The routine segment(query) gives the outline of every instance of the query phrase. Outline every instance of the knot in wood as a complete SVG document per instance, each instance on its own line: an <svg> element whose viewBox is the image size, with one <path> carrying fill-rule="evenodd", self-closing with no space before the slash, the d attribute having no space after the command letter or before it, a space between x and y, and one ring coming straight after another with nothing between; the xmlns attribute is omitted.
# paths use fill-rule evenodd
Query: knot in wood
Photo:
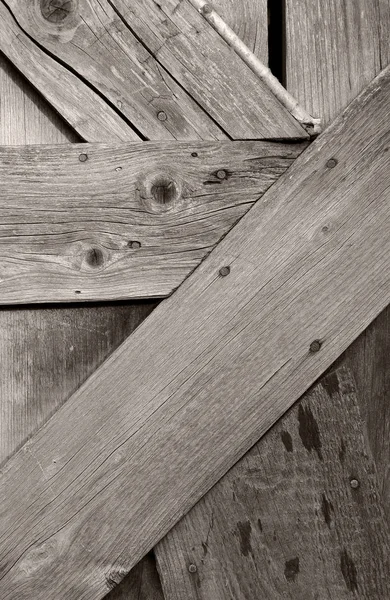
<svg viewBox="0 0 390 600"><path fill-rule="evenodd" d="M160 178L152 185L151 192L153 198L155 202L161 205L165 205L170 204L177 198L178 194L178 190L176 185L174 181L167 178Z"/></svg>
<svg viewBox="0 0 390 600"><path fill-rule="evenodd" d="M58 24L64 21L68 16L70 14L74 12L76 7L76 3L75 0L41 0L40 4L41 8L41 12L43 16L47 21Z"/></svg>

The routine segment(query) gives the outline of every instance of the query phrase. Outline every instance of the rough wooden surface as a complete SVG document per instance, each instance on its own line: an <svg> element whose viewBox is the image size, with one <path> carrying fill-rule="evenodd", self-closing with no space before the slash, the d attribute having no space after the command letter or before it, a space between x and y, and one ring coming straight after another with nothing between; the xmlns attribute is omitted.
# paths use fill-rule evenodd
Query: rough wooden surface
<svg viewBox="0 0 390 600"><path fill-rule="evenodd" d="M315 111L328 122L334 119L341 111L349 100L355 96L380 69L388 65L390 61L390 46L388 33L390 22L390 2L386 0L375 2L368 0L347 0L337 3L331 1L307 0L303 1L287 0L287 86L290 92L296 94L307 109ZM389 327L390 307L384 312L346 353L340 362L349 365L353 370L358 386L358 395L377 469L387 515L390 520L390 419L388 395L389 381L390 332Z"/></svg>
<svg viewBox="0 0 390 600"><path fill-rule="evenodd" d="M217 12L252 51L259 58L267 65L268 60L268 11L267 0L242 0L238 3L237 0L213 0L212 5Z"/></svg>
<svg viewBox="0 0 390 600"><path fill-rule="evenodd" d="M306 143L288 144L265 142L228 142L143 143L115 146L81 144L77 145L0 148L0 304L38 302L67 302L77 300L111 300L129 298L164 297L172 292L237 221L287 169L306 147Z"/></svg>
<svg viewBox="0 0 390 600"><path fill-rule="evenodd" d="M131 123L145 139L173 139L224 139L226 132L232 139L290 137L308 138L307 134L269 90L229 48L211 27L187 1L168 6L169 1L157 6L153 1L148 6L132 2L127 4L102 0L93 3L68 1L58 20L54 20L45 8L45 1L21 3L16 0L2 0L3 12L9 8L19 27L43 50L84 81ZM140 19L135 16L137 8L141 8L142 18L149 24L139 28ZM158 38L151 41L149 27L155 28ZM165 8L169 14L163 17Z"/></svg>
<svg viewBox="0 0 390 600"><path fill-rule="evenodd" d="M45 308L1 309L0 317L0 462L4 461L48 418L151 311L155 305L150 303L122 304L54 309ZM0 144L26 144L75 142L79 140L28 84L21 78L4 58L0 56ZM153 558L144 558L116 589L115 600L160 600L161 592Z"/></svg>
<svg viewBox="0 0 390 600"><path fill-rule="evenodd" d="M111 580L122 576L230 469L384 308L390 301L390 281L388 268L390 207L387 179L390 157L387 135L382 132L390 95L390 70L385 71L295 163L231 231L170 299L165 300L49 421L1 470L0 528L5 533L0 547L2 576L0 590L3 600L101 598Z"/></svg>
<svg viewBox="0 0 390 600"><path fill-rule="evenodd" d="M387 64L388 48L389 10L385 11L386 0L381 0L384 9L381 18L378 3L371 0L344 0L337 2L333 0L286 0L286 16L287 88L313 116L320 117L327 125ZM381 26L386 33L381 36Z"/></svg>
<svg viewBox="0 0 390 600"><path fill-rule="evenodd" d="M0 2L0 50L10 59L17 69L27 77L82 138L88 141L124 141L139 140L139 136L89 87L76 76L38 48L31 40L17 25L3 2ZM36 124L30 126L32 129Z"/></svg>
<svg viewBox="0 0 390 600"><path fill-rule="evenodd" d="M257 444L173 529L156 548L162 582L166 600L248 600L289 598L303 600L350 600L353 596L362 600L384 599L390 597L390 582L388 578L390 541L377 484L374 465L367 452L357 400L350 373L341 369L328 375L285 415ZM350 485L353 478L360 484L356 489Z"/></svg>

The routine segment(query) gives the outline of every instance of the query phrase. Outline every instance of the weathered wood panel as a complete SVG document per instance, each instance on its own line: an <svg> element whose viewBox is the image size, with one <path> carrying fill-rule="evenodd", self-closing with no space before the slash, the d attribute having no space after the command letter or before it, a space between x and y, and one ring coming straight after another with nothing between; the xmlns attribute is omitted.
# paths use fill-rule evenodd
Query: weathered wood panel
<svg viewBox="0 0 390 600"><path fill-rule="evenodd" d="M301 1L287 0L287 85L290 92L298 95L301 102L310 110L315 111L328 122L334 119L342 110L347 102L355 96L379 70L390 63L390 45L388 32L390 27L390 2L386 0L375 2L368 0L344 0L340 2L309 0ZM390 434L390 420L388 396L388 380L390 348L390 332L387 324L390 318L390 309L386 309L385 313L370 328L345 354L340 363L348 364L353 370L358 384L358 395L368 432L368 436L377 466L379 479L387 514L390 520Z"/></svg>
<svg viewBox="0 0 390 600"><path fill-rule="evenodd" d="M116 146L81 144L77 145L0 148L0 304L86 300L161 297L169 295L250 207L287 169L306 147L306 143L287 144L256 142L145 143Z"/></svg>
<svg viewBox="0 0 390 600"><path fill-rule="evenodd" d="M281 419L258 443L169 533L157 547L160 574L166 600L226 600L247 600L291 598L302 600L348 600L352 597L368 600L390 597L390 582L388 578L390 539L383 512L372 460L367 454L357 400L350 373L346 370L339 370L328 375ZM358 482L358 488L351 487L354 480Z"/></svg>
<svg viewBox="0 0 390 600"><path fill-rule="evenodd" d="M322 119L324 124L329 123L378 74L382 67L381 54L387 54L381 50L381 22L378 3L371 0L343 0L336 2L332 0L286 0L286 15L287 37L286 43L287 61L287 88L311 114ZM382 24L385 31L389 30L390 20ZM383 38L384 45L388 47L388 38L387 34Z"/></svg>
<svg viewBox="0 0 390 600"><path fill-rule="evenodd" d="M386 175L390 164L389 141L383 130L390 94L390 70L385 71L292 166L169 299L164 301L49 421L2 469L0 523L4 536L0 549L3 574L0 591L4 600L92 598L103 597L111 580L122 576L227 472L379 313L390 300L390 280L388 271L390 204Z"/></svg>
<svg viewBox="0 0 390 600"><path fill-rule="evenodd" d="M47 2L21 3L14 0L1 0L9 8L18 24L39 46L87 83L128 119L146 139L165 139L169 136L178 139L225 139L225 132L234 139L255 138L308 137L305 131L268 89L234 53L204 19L188 2L145 3L141 2L122 3L105 0L98 2L66 2L67 9L58 14L58 23L46 8ZM241 83L245 77L245 88Z"/></svg>
<svg viewBox="0 0 390 600"><path fill-rule="evenodd" d="M259 58L267 65L268 60L268 11L267 0L240 0L240 3L235 0L213 0L212 6L226 22L252 51Z"/></svg>
<svg viewBox="0 0 390 600"><path fill-rule="evenodd" d="M17 25L3 2L0 2L0 50L9 58L19 71L25 75L74 129L84 139L88 141L122 141L139 140L139 136L92 90L76 76L38 48L31 40Z"/></svg>
<svg viewBox="0 0 390 600"><path fill-rule="evenodd" d="M0 317L0 463L4 462L48 418L151 311L155 305L150 303L134 303L125 305L94 306L60 309L1 309ZM15 71L8 62L0 57L0 144L62 143L79 140L39 96ZM115 600L160 600L159 583L153 559L144 558L116 589ZM153 588L155 596L150 595Z"/></svg>

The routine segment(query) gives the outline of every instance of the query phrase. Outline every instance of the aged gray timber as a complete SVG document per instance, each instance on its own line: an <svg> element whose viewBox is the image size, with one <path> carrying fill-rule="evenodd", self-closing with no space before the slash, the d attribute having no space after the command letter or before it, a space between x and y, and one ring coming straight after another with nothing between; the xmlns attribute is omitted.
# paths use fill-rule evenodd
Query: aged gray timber
<svg viewBox="0 0 390 600"><path fill-rule="evenodd" d="M340 3L312 1L287 0L287 87L290 92L298 95L300 100L309 110L318 111L327 122L333 120L379 70L390 63L390 46L388 33L390 25L390 1L382 0L378 3L367 0L344 0ZM358 395L376 465L386 511L390 523L390 417L388 396L390 365L390 308L383 313L345 354L341 361L352 368L358 385Z"/></svg>
<svg viewBox="0 0 390 600"><path fill-rule="evenodd" d="M0 311L0 460L1 464L24 443L137 326L152 311L155 303L133 303L85 307L4 309ZM62 143L80 141L61 120L50 107L16 72L6 59L0 57L0 144ZM158 578L152 557L145 557L114 591L111 600L139 600L145 596L149 600L161 600L162 596Z"/></svg>
<svg viewBox="0 0 390 600"><path fill-rule="evenodd" d="M83 80L131 123L145 139L176 139L225 139L227 134L233 138L307 138L307 134L269 90L229 48L212 28L186 0L184 9L178 5L169 16L173 21L162 20L163 8L153 3L148 10L142 6L143 15L151 25L156 22L160 35L165 37L150 47L146 38L137 29L135 16L131 15L130 25L117 9L130 18L128 8L137 9L134 3L120 7L110 0L95 2L66 2L66 10L58 11L55 19L46 1L21 3L16 0L1 0L2 4L9 8L19 27L43 50ZM160 60L164 44L175 54L175 62ZM178 25L172 23L178 18Z"/></svg>
<svg viewBox="0 0 390 600"><path fill-rule="evenodd" d="M268 61L268 11L267 0L240 0L240 2L229 0L213 0L212 6L250 49L259 58L266 64Z"/></svg>
<svg viewBox="0 0 390 600"><path fill-rule="evenodd" d="M390 94L390 70L386 70L298 160L216 247L212 253L169 299L165 300L23 448L3 466L1 480L0 529L3 533L0 549L0 595L4 600L101 598L107 591L109 582L124 575L229 470L390 302L389 250L390 199L387 177L390 162L389 137L383 130Z"/></svg>
<svg viewBox="0 0 390 600"><path fill-rule="evenodd" d="M166 600L247 600L292 598L302 600L349 600L352 596L364 600L390 598L389 564L390 542L372 460L367 453L356 395L350 373L345 368L327 375L268 432L240 462L235 465L169 533L156 548ZM358 481L358 489L351 486L352 480Z"/></svg>
<svg viewBox="0 0 390 600"><path fill-rule="evenodd" d="M31 40L17 25L3 2L0 2L0 49L26 78L30 80L33 84L74 129L82 138L88 141L124 141L139 140L139 136L99 96L77 77L37 47ZM12 125L18 128L19 124L13 122Z"/></svg>
<svg viewBox="0 0 390 600"><path fill-rule="evenodd" d="M65 302L77 300L109 300L129 298L164 297L172 292L237 221L287 169L307 145L252 141L248 142L190 142L143 143L115 146L82 144L61 146L0 147L0 304L37 302Z"/></svg>
<svg viewBox="0 0 390 600"><path fill-rule="evenodd" d="M388 34L381 36L381 24L388 33L390 21L388 10L385 18L385 6L388 2L383 0L379 3L371 0L343 0L339 3L332 0L286 0L286 15L287 37L286 41L287 63L287 88L311 114L322 119L325 124L331 122L358 94L388 63ZM383 13L380 17L379 5L383 4Z"/></svg>

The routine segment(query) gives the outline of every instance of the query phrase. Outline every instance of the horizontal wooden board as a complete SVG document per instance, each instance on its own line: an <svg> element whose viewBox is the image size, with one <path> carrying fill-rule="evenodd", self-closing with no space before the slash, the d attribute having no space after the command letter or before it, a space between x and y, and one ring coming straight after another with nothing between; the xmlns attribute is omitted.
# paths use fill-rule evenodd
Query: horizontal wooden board
<svg viewBox="0 0 390 600"><path fill-rule="evenodd" d="M79 144L55 146L0 147L0 303L59 302L132 298L161 297L169 295L198 264L219 240L267 189L279 178L306 147L306 143L288 144L257 142L242 142L144 143L118 146Z"/></svg>
<svg viewBox="0 0 390 600"><path fill-rule="evenodd" d="M13 37L27 33L29 45L36 46L35 51L55 59L49 65L54 68L57 64L60 73L65 69L86 84L130 123L146 139L234 139L309 138L306 132L268 88L230 48L188 1L166 0L162 3L137 1L125 2L102 0L96 3L68 1L65 8L53 12L49 1L21 3L16 0L0 0L2 10L8 22L12 18ZM52 81L45 81L41 70L31 61L26 74L36 86L45 90ZM20 64L22 49L15 47L12 52L5 50L12 61ZM62 95L57 85L55 92L59 97L56 108L61 107Z"/></svg>
<svg viewBox="0 0 390 600"><path fill-rule="evenodd" d="M386 524L373 462L368 453L353 380L348 369L340 369L327 375L268 432L239 463L235 465L169 533L155 549L166 600L259 600L278 600L285 598L304 600L349 600L355 596L361 600L384 599L390 597L390 581L388 577L390 546L389 532ZM358 489L351 486L352 480L358 481Z"/></svg>
<svg viewBox="0 0 390 600"><path fill-rule="evenodd" d="M387 267L390 248L389 135L384 131L390 94L390 70L385 71L294 164L234 228L173 295L161 304L50 420L2 469L0 494L1 566L0 596L5 600L68 600L101 598L108 591L108 581L122 576L231 468L380 312L390 302L390 273Z"/></svg>

